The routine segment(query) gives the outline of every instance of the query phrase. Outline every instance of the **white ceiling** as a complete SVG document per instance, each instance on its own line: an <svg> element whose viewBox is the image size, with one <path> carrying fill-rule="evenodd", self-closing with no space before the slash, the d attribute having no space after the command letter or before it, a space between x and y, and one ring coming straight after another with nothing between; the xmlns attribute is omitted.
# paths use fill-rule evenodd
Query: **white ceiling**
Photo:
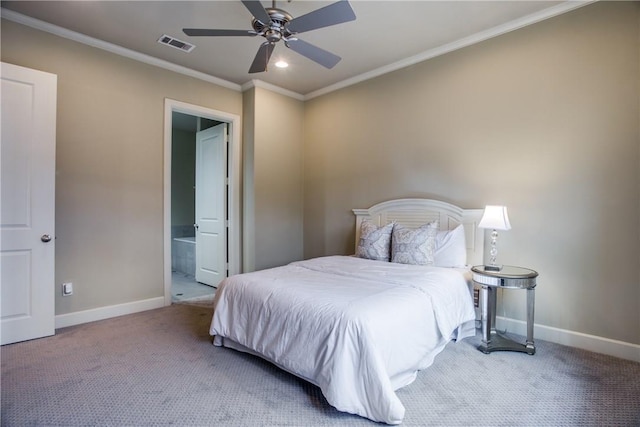
<svg viewBox="0 0 640 427"><path fill-rule="evenodd" d="M269 70L265 73L249 74L248 70L260 44L265 40L260 37L188 37L181 28L251 29L251 15L241 1L218 1L2 1L3 17L54 32L64 29L63 36L82 41L95 39L109 43L107 47L123 48L182 67L239 85L256 79L307 98L412 64L560 14L588 3L577 1L447 1L351 0L351 5L356 15L355 21L300 34L299 38L338 55L344 58L330 71L278 43L271 59ZM276 6L297 17L333 2L331 1L294 0L277 2ZM196 48L190 54L156 42L164 34L195 44ZM271 64L282 58L291 64L288 69L278 69ZM264 7L271 7L271 1L262 1Z"/></svg>

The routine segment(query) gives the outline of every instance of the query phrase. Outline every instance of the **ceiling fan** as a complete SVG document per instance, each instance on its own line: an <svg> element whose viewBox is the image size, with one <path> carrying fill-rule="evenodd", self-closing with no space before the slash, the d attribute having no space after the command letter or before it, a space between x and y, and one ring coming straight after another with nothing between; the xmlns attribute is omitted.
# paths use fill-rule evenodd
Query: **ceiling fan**
<svg viewBox="0 0 640 427"><path fill-rule="evenodd" d="M327 68L331 69L342 59L338 56L298 38L296 34L355 20L356 16L347 0L341 0L296 18L294 18L284 10L276 8L276 1L273 0L271 8L264 8L259 0L242 0L243 4L253 16L252 23L253 30L211 29L183 28L184 33L190 36L263 36L266 40L260 47L248 72L255 73L266 71L269 60L277 42L283 39L285 46Z"/></svg>

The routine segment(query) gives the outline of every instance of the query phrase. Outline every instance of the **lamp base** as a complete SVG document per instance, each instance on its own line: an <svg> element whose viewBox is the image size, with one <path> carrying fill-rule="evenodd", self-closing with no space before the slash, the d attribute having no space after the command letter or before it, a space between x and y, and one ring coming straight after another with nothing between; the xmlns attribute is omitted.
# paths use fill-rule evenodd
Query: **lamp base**
<svg viewBox="0 0 640 427"><path fill-rule="evenodd" d="M487 271L500 271L502 268L502 266L500 265L484 265L484 270Z"/></svg>

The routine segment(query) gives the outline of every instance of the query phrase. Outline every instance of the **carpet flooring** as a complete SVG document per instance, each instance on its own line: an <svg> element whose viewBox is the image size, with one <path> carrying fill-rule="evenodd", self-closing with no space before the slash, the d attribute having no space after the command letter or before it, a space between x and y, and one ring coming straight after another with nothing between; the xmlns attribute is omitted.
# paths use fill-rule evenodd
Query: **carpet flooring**
<svg viewBox="0 0 640 427"><path fill-rule="evenodd" d="M1 426L372 426L378 424L363 418L339 412L328 405L318 388L256 357L212 345L207 331L213 310L209 301L186 302L154 310L57 330L55 336L5 346L0 349L1 367ZM405 426L640 426L640 364L542 341L536 341L537 353L534 357L522 353L498 352L486 355L475 349L481 339L477 336L447 346L430 368L420 373L415 382L396 392L406 408Z"/></svg>

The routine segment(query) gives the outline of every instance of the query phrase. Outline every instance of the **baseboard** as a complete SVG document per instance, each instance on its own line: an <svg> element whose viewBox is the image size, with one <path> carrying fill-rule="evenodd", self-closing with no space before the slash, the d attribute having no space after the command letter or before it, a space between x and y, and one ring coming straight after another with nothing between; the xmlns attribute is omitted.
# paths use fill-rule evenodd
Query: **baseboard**
<svg viewBox="0 0 640 427"><path fill-rule="evenodd" d="M637 362L640 362L640 345L610 339L592 335L546 326L544 325L534 324L534 339L539 339L603 354ZM519 320L503 317L496 317L496 329L502 330L519 335L526 336L526 322Z"/></svg>
<svg viewBox="0 0 640 427"><path fill-rule="evenodd" d="M640 362L640 345L610 339L538 324L534 324L534 338L583 349L624 359ZM164 307L165 303L164 296L132 302L55 316L55 328L57 329L139 312ZM526 322L519 320L503 317L496 317L497 329L524 336L526 335Z"/></svg>
<svg viewBox="0 0 640 427"><path fill-rule="evenodd" d="M55 329L106 319L153 309L160 308L165 306L165 297L158 297L149 299L122 304L103 307L66 314L59 315L55 316Z"/></svg>

